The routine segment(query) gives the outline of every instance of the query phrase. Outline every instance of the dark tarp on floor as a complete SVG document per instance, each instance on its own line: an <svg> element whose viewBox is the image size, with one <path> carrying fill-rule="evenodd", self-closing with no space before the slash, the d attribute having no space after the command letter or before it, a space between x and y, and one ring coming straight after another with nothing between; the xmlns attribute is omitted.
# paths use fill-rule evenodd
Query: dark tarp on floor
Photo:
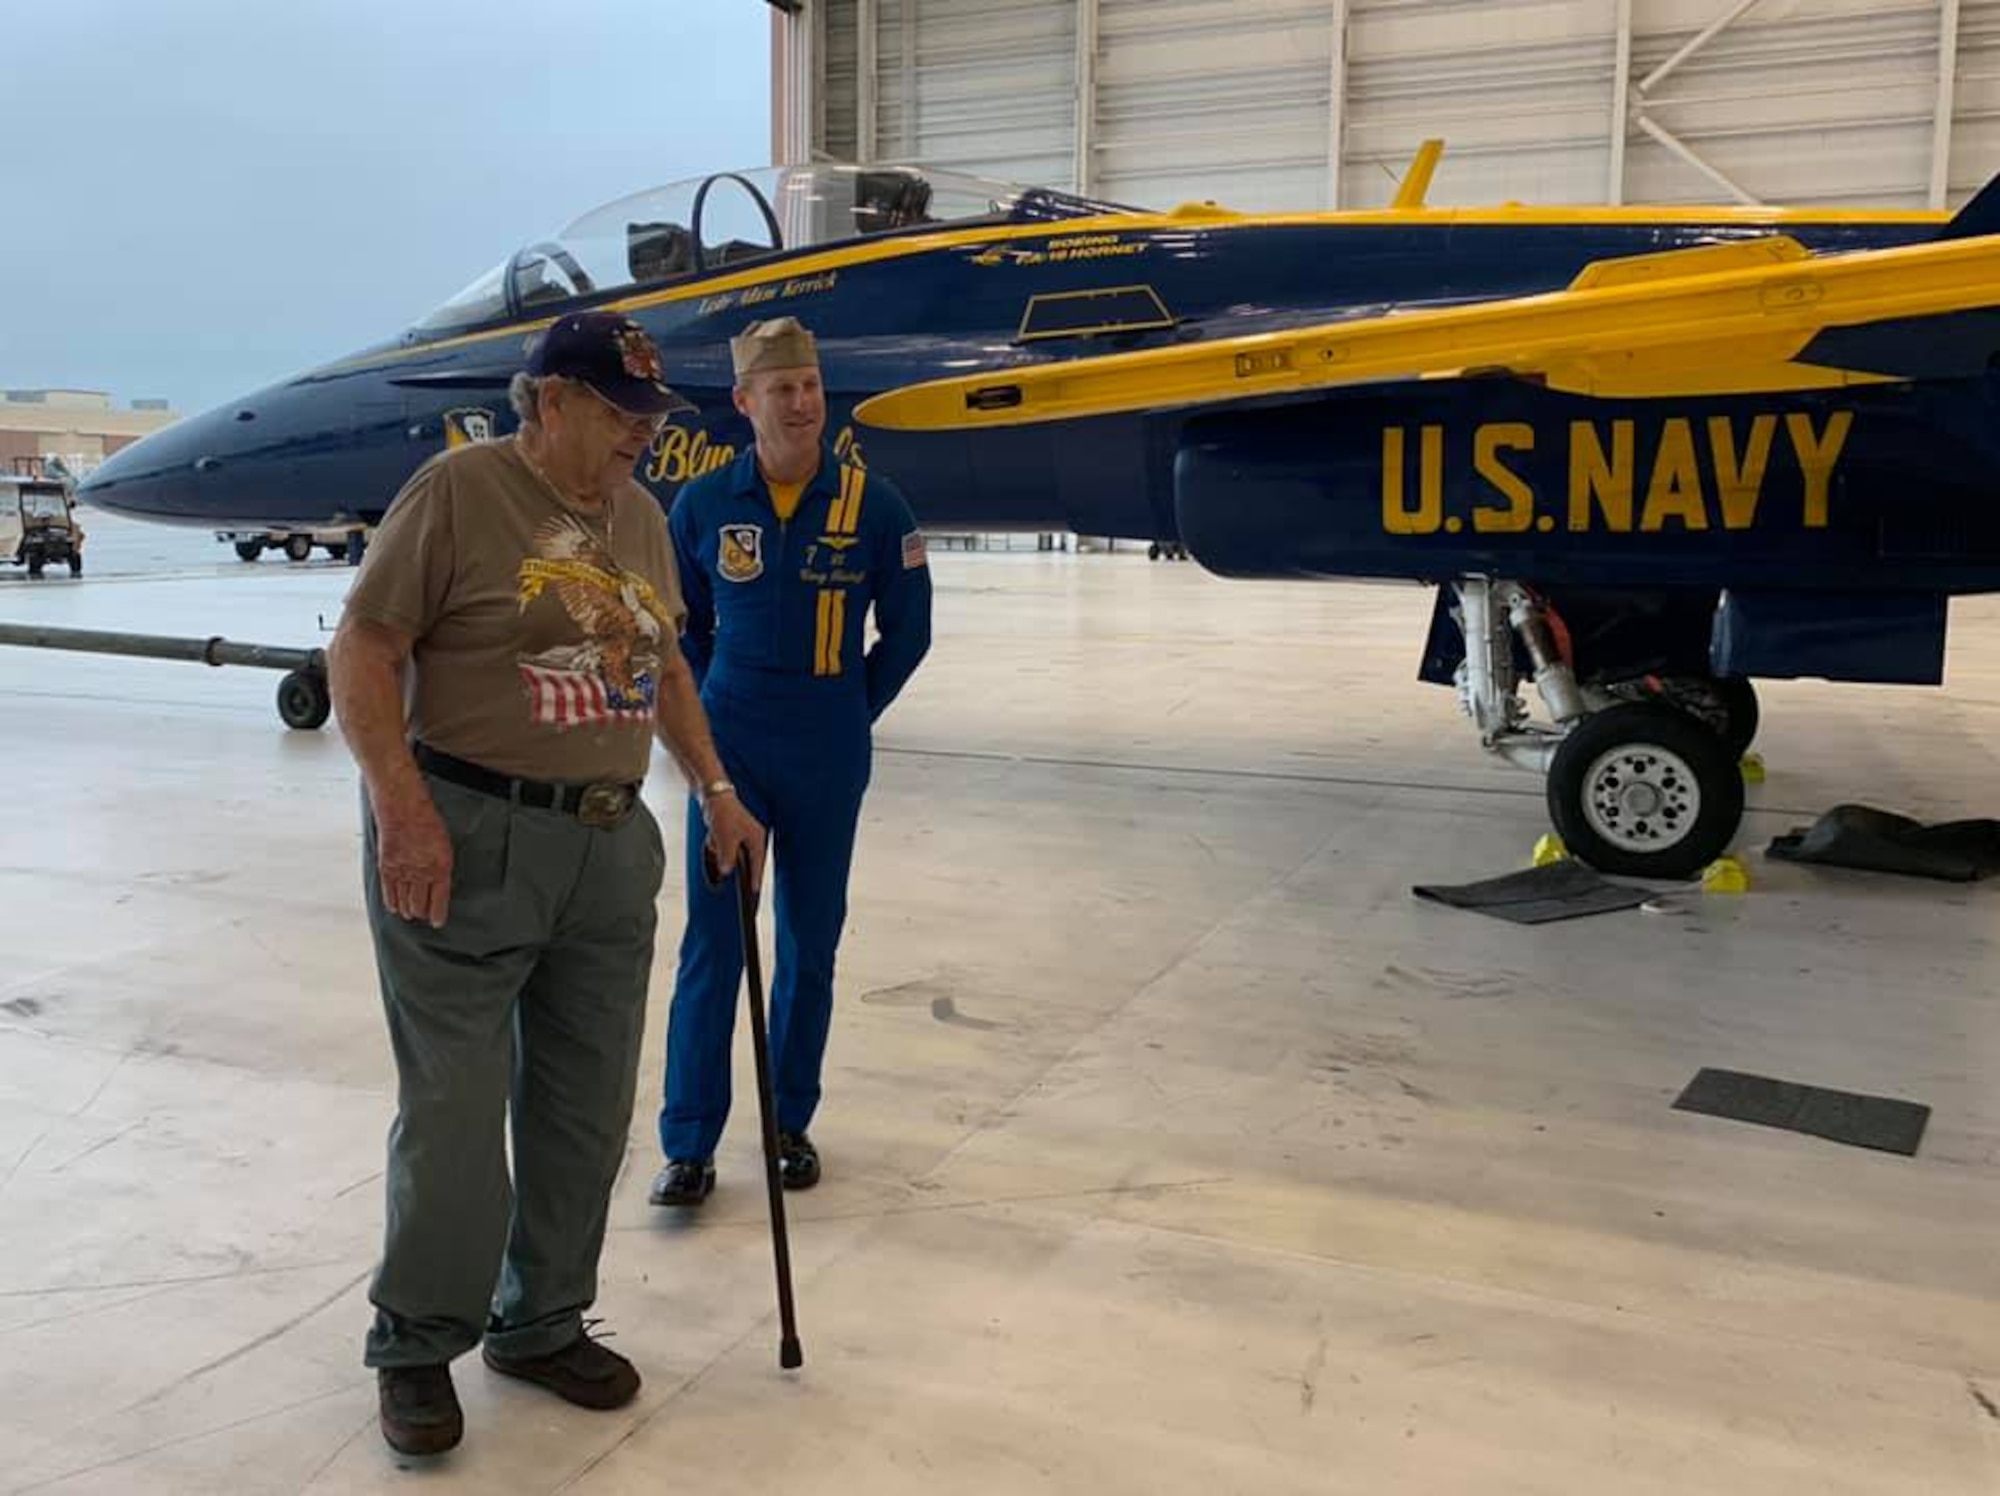
<svg viewBox="0 0 2000 1496"><path fill-rule="evenodd" d="M1841 805L1826 813L1810 828L1800 828L1771 842L1766 854L1774 860L1834 866L1952 881L1975 881L2000 871L2000 821L1980 819L1925 825L1907 817L1860 805Z"/></svg>

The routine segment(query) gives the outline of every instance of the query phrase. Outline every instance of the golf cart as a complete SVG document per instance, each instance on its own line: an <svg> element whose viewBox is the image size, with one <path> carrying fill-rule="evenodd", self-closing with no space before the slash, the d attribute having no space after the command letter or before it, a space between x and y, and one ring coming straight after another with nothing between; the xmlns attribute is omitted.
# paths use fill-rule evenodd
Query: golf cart
<svg viewBox="0 0 2000 1496"><path fill-rule="evenodd" d="M71 485L61 478L0 474L0 559L12 565L26 564L30 578L40 578L49 563L66 564L72 576L82 574L84 533L75 516Z"/></svg>

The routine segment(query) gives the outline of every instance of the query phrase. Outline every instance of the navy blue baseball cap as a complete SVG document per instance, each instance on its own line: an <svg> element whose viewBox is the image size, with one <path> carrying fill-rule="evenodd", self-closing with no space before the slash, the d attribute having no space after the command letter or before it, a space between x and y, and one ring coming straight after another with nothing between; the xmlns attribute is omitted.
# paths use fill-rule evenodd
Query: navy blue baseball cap
<svg viewBox="0 0 2000 1496"><path fill-rule="evenodd" d="M533 377L560 376L581 381L616 406L635 415L659 416L697 410L696 406L665 383L659 351L641 325L616 313L597 311L563 315L541 334L528 354L527 372Z"/></svg>

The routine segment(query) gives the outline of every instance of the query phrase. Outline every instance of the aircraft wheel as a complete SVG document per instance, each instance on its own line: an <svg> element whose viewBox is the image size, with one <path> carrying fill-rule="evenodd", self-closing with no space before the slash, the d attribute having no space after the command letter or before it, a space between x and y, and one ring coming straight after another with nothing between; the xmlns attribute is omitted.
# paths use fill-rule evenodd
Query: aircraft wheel
<svg viewBox="0 0 2000 1496"><path fill-rule="evenodd" d="M277 692L277 706L281 718L289 728L304 730L314 730L322 726L331 714L330 689L324 676L304 671L294 671L282 677Z"/></svg>
<svg viewBox="0 0 2000 1496"><path fill-rule="evenodd" d="M1691 879L1723 853L1741 825L1744 786L1736 755L1717 735L1679 711L1651 704L1622 704L1589 716L1570 731L1556 751L1547 777L1546 794L1551 821L1575 857L1604 873L1637 877Z"/></svg>
<svg viewBox="0 0 2000 1496"><path fill-rule="evenodd" d="M1161 553L1161 548L1158 542L1154 542L1149 545L1147 555L1149 561L1156 562L1160 559Z"/></svg>
<svg viewBox="0 0 2000 1496"><path fill-rule="evenodd" d="M1759 701L1753 685L1747 678L1674 677L1657 686L1634 683L1625 688L1613 687L1613 693L1625 700L1656 703L1676 710L1718 736L1739 760L1755 739L1760 723Z"/></svg>
<svg viewBox="0 0 2000 1496"><path fill-rule="evenodd" d="M1715 679L1711 684L1716 693L1724 719L1723 739L1734 755L1739 758L1748 751L1755 739L1760 725L1760 708L1757 695L1751 680L1739 677Z"/></svg>

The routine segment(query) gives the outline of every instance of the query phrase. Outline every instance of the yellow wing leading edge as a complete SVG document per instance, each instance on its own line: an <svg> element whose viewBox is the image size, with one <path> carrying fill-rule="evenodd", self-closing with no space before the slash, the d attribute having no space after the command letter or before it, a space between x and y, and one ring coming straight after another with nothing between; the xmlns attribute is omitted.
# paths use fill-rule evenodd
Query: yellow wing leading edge
<svg viewBox="0 0 2000 1496"><path fill-rule="evenodd" d="M1227 401L1383 381L1499 374L1536 379L1563 392L1608 397L1723 395L1884 383L1892 376L1795 362L1815 336L1829 329L2000 306L2000 234L1817 256L1786 235L1597 262L1559 292L1366 318L921 383L878 395L857 407L856 420L882 429L935 430L1014 425Z"/></svg>

